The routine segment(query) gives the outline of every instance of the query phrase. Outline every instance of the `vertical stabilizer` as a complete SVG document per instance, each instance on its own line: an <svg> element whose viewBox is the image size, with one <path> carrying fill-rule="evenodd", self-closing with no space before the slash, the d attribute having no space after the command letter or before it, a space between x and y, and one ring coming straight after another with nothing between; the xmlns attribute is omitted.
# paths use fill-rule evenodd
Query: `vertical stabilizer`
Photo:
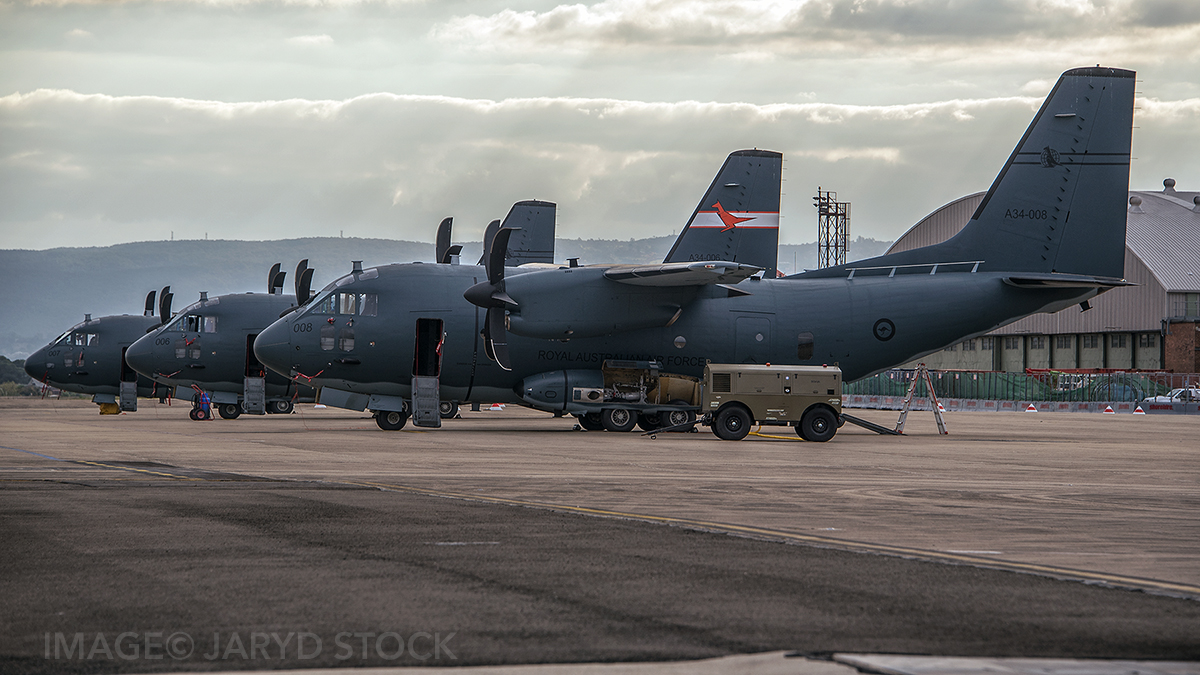
<svg viewBox="0 0 1200 675"><path fill-rule="evenodd" d="M502 227L515 229L510 238L504 266L517 266L528 263L554 263L556 204L551 202L532 200L516 202L502 223Z"/></svg>
<svg viewBox="0 0 1200 675"><path fill-rule="evenodd" d="M1134 71L1090 66L1064 72L965 227L958 234L943 243L852 263L856 267L979 261L978 271L1070 274L1119 279L1124 277L1125 238L1135 79ZM838 267L807 273L807 277L844 273Z"/></svg>
<svg viewBox="0 0 1200 675"><path fill-rule="evenodd" d="M665 259L665 263L716 260L742 263L765 268L765 278L776 277L782 160L782 153L756 149L737 151L730 154Z"/></svg>

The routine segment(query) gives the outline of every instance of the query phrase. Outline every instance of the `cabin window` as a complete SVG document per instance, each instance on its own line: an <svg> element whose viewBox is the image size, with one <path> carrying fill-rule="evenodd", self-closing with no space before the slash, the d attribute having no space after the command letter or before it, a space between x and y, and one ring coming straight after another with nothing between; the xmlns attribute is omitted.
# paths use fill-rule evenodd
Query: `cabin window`
<svg viewBox="0 0 1200 675"><path fill-rule="evenodd" d="M335 345L335 338L336 328L331 324L327 324L322 327L320 333L320 344L322 350L333 350Z"/></svg>
<svg viewBox="0 0 1200 675"><path fill-rule="evenodd" d="M74 353L68 353L64 355L64 368L71 368L74 363L76 358Z"/></svg>
<svg viewBox="0 0 1200 675"><path fill-rule="evenodd" d="M208 333L217 333L217 321L218 317L214 316L205 316L201 317L202 321L203 332Z"/></svg>
<svg viewBox="0 0 1200 675"><path fill-rule="evenodd" d="M797 355L799 360L807 360L812 358L814 353L814 335L810 332L801 332L798 336L798 342Z"/></svg>
<svg viewBox="0 0 1200 675"><path fill-rule="evenodd" d="M175 340L174 345L175 358L180 359L186 358L187 344L182 338Z"/></svg>
<svg viewBox="0 0 1200 675"><path fill-rule="evenodd" d="M360 294L360 315L365 316L376 316L378 305L377 294L371 293L364 294Z"/></svg>
<svg viewBox="0 0 1200 675"><path fill-rule="evenodd" d="M355 339L353 329L349 328L343 328L338 335L338 348L342 351L353 351Z"/></svg>
<svg viewBox="0 0 1200 675"><path fill-rule="evenodd" d="M188 348L188 357L191 359L196 360L200 359L201 355L201 350L199 345L193 342Z"/></svg>
<svg viewBox="0 0 1200 675"><path fill-rule="evenodd" d="M352 293L339 293L335 295L339 298L339 304L338 313L344 315L356 315L357 295Z"/></svg>
<svg viewBox="0 0 1200 675"><path fill-rule="evenodd" d="M183 330L187 332L200 332L200 321L201 317L197 315L186 315L184 323Z"/></svg>

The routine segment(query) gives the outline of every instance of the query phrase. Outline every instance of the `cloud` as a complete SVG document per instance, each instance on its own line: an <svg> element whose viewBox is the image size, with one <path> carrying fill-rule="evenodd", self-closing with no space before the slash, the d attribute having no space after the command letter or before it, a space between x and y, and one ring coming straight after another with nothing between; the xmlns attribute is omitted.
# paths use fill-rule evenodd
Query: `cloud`
<svg viewBox="0 0 1200 675"><path fill-rule="evenodd" d="M291 37L287 39L289 43L302 46L314 46L319 47L331 45L334 41L332 37L323 33L322 35L311 35Z"/></svg>
<svg viewBox="0 0 1200 675"><path fill-rule="evenodd" d="M77 28L71 30L66 33L66 37L73 39L81 39L94 37L92 33L82 29Z"/></svg>
<svg viewBox="0 0 1200 675"><path fill-rule="evenodd" d="M208 232L211 238L274 238L321 235L344 230L349 235L428 241L439 219L453 214L458 239L476 240L489 220L502 216L515 200L537 198L558 202L561 236L623 238L677 232L728 152L749 147L771 148L786 154L784 213L797 218L784 234L785 241L808 241L807 198L819 183L855 203L855 233L881 238L895 237L937 206L973 191L986 189L1041 100L1022 96L882 106L806 103L766 105L689 101L667 103L603 98L537 97L498 100L374 93L345 99L230 102L151 96L111 96L60 90L39 90L0 97L0 233L4 247L95 245ZM1136 154L1156 184L1162 172L1200 176L1200 165L1186 142L1200 122L1200 100L1140 99Z"/></svg>

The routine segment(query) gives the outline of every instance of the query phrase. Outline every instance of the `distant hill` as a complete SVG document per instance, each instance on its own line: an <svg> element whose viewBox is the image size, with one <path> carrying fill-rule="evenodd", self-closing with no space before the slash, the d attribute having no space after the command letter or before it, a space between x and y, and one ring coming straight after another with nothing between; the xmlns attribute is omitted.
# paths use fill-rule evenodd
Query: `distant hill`
<svg viewBox="0 0 1200 675"><path fill-rule="evenodd" d="M431 243L359 238L304 238L269 241L197 240L143 242L91 248L59 248L40 251L0 249L0 283L6 291L0 295L0 356L23 358L84 318L85 312L97 316L141 313L147 292L171 285L176 310L192 303L203 290L213 296L232 292L265 292L269 267L279 261L287 272L286 291L291 292L295 265L303 257L315 268L314 290L350 271L351 260L363 260L366 267L396 262L432 261L435 249ZM556 241L556 259L580 258L582 263L650 263L662 261L675 237L666 236L625 241L596 239ZM780 246L779 267L784 273L816 267L816 243ZM859 238L851 244L851 260L881 254L891 243ZM480 257L482 245L464 242L463 263L474 263Z"/></svg>

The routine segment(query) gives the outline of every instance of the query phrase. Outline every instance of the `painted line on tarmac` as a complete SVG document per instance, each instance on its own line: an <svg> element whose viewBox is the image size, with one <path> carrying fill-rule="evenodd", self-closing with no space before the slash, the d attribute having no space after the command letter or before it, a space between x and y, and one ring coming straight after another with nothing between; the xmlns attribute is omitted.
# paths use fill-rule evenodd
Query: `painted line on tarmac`
<svg viewBox="0 0 1200 675"><path fill-rule="evenodd" d="M99 467L154 475L181 480L204 480L202 479L181 475L147 470L134 467L116 465L100 462L81 460L68 460L51 456L22 449L5 446L0 446L0 449L11 450L40 457L59 462L87 465Z"/></svg>
<svg viewBox="0 0 1200 675"><path fill-rule="evenodd" d="M772 539L855 552L862 552L1001 570L1144 591L1200 601L1200 586L1033 563L1006 561L947 552L802 534L760 527L714 522L687 518L644 514L439 490L370 481L338 481L344 483L387 490L489 503L535 508L609 518L615 518L679 526L716 532Z"/></svg>
<svg viewBox="0 0 1200 675"><path fill-rule="evenodd" d="M10 450L32 455L55 461L66 461L59 458L54 457L22 449L4 446L0 446L0 449Z"/></svg>

